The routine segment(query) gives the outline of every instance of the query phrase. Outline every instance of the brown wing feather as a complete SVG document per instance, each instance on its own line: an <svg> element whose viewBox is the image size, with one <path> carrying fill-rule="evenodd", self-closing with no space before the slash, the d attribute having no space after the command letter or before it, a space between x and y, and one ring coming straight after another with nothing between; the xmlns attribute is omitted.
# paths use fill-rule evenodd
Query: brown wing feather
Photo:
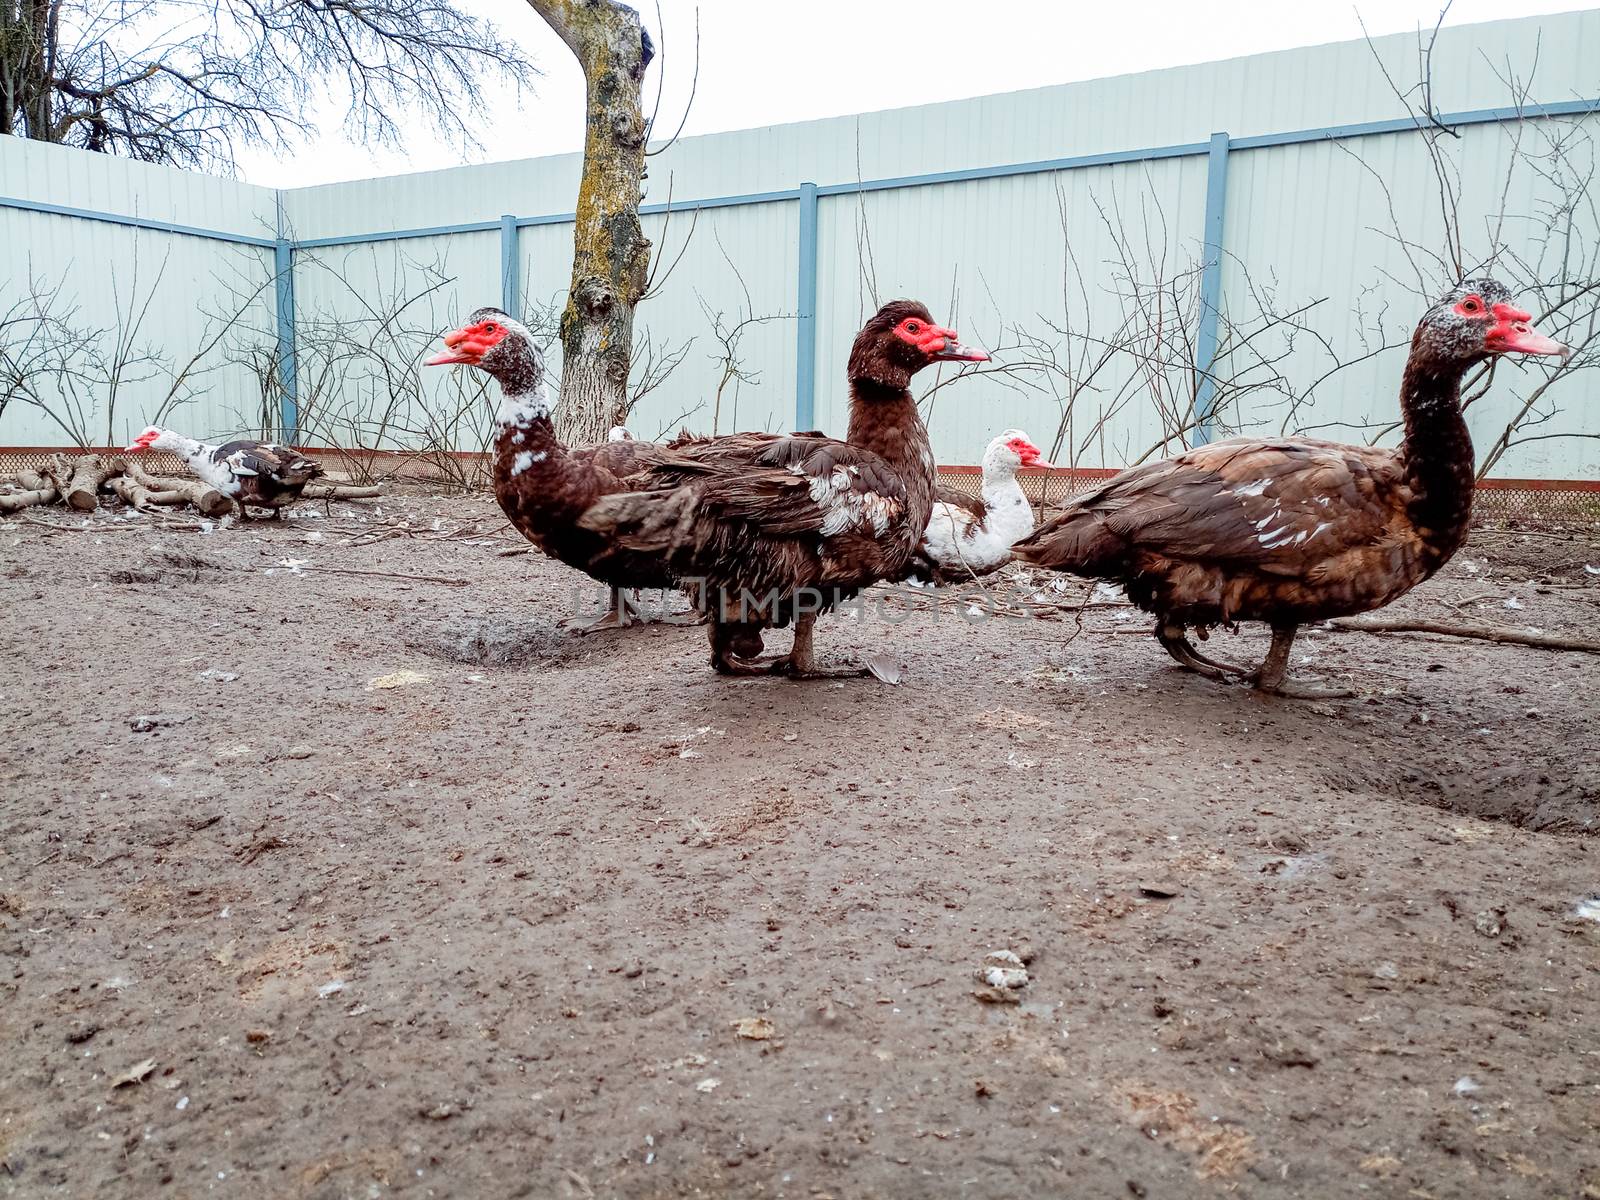
<svg viewBox="0 0 1600 1200"><path fill-rule="evenodd" d="M242 474L253 474L283 487L294 488L302 487L306 482L323 474L322 465L290 448L273 443L239 440L217 447L212 453L212 458L237 470Z"/></svg>
<svg viewBox="0 0 1600 1200"><path fill-rule="evenodd" d="M988 506L980 495L965 492L947 485L939 485L935 490L934 500L936 504L944 503L971 513L981 521L987 516Z"/></svg>
<svg viewBox="0 0 1600 1200"><path fill-rule="evenodd" d="M1398 490L1404 486L1392 452L1302 439L1224 441L1125 471L1101 487L1076 499L1068 510L1019 543L1014 552L1024 561L1087 574L1113 573L1130 565L1130 556L1144 552L1175 560L1239 565L1280 575L1304 576L1351 549L1373 545L1387 536Z"/></svg>
<svg viewBox="0 0 1600 1200"><path fill-rule="evenodd" d="M876 455L848 443L814 435L741 434L694 444L664 454L644 475L655 488L673 488L692 483L707 520L731 520L753 526L766 536L831 536L861 525L878 529L902 514L906 497L903 481Z"/></svg>

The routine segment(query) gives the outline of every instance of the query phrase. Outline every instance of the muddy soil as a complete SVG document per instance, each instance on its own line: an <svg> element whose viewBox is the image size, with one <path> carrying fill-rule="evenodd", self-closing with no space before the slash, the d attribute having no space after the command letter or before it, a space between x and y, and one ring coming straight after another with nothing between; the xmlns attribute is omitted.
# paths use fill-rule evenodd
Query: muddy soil
<svg viewBox="0 0 1600 1200"><path fill-rule="evenodd" d="M820 624L817 648L832 663L886 650L906 662L904 684L725 680L710 673L702 630L665 627L579 638L557 625L573 611L574 574L518 547L490 500L410 497L209 532L46 513L0 525L0 1196L30 1196L1497 1197L1600 1197L1600 737L1597 657L1430 637L1307 632L1294 653L1296 671L1356 684L1357 701L1275 701L1180 673L1127 608L968 622L963 605L909 615L898 600ZM1389 615L1502 623L1598 637L1600 543L1592 533L1488 530ZM1259 655L1264 637L1214 640L1218 654Z"/></svg>

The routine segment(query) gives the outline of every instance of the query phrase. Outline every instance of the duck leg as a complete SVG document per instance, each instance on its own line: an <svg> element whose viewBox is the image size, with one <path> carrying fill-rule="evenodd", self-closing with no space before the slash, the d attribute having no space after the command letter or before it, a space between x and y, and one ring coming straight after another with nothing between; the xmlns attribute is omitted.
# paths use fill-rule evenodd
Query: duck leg
<svg viewBox="0 0 1600 1200"><path fill-rule="evenodd" d="M789 654L773 660L768 668L772 673L785 675L794 680L857 678L875 673L866 667L826 670L816 668L813 644L814 629L817 613L806 611L796 615L793 646Z"/></svg>
<svg viewBox="0 0 1600 1200"><path fill-rule="evenodd" d="M719 621L713 612L709 617L708 634L712 652L711 665L718 674L733 676L771 676L774 664L768 662L739 661L739 651L750 649L748 628ZM757 654L760 647L759 630L754 644Z"/></svg>
<svg viewBox="0 0 1600 1200"><path fill-rule="evenodd" d="M1310 684L1292 682L1286 679L1289 654L1297 631L1296 625L1273 625L1272 630L1272 642L1264 662L1256 671L1249 673L1246 677L1260 691L1289 698L1302 699L1333 699L1354 697L1355 693L1350 688L1324 688Z"/></svg>
<svg viewBox="0 0 1600 1200"><path fill-rule="evenodd" d="M661 600L659 614L651 619L655 623L666 625L698 625L705 619L700 613L692 609L682 612L674 612L669 609L673 592L664 590L661 594Z"/></svg>
<svg viewBox="0 0 1600 1200"><path fill-rule="evenodd" d="M1168 653L1185 668L1212 679L1225 682L1233 677L1245 676L1250 673L1244 668L1209 658L1201 653L1189 642L1181 625L1163 624L1155 629L1155 636Z"/></svg>
<svg viewBox="0 0 1600 1200"><path fill-rule="evenodd" d="M238 511L238 521L245 522L250 520L245 502L241 499L236 499L236 503Z"/></svg>

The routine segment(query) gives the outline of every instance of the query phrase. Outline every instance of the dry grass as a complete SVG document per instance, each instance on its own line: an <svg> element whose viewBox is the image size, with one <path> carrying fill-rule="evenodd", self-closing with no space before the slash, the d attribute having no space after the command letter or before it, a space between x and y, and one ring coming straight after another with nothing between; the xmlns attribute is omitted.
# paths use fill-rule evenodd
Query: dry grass
<svg viewBox="0 0 1600 1200"><path fill-rule="evenodd" d="M1239 1128L1200 1117L1195 1099L1182 1092L1161 1090L1141 1085L1129 1085L1118 1095L1119 1103L1143 1132L1151 1139L1194 1155L1197 1159L1196 1174L1208 1178L1234 1178L1258 1160L1252 1136Z"/></svg>

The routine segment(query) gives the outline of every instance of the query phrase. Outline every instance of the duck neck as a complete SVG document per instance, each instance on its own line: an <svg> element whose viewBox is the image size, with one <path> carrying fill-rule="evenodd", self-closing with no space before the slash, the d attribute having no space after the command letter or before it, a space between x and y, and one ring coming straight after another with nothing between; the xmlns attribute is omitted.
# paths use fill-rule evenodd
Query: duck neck
<svg viewBox="0 0 1600 1200"><path fill-rule="evenodd" d="M1443 561L1463 542L1470 520L1475 481L1475 455L1460 405L1461 381L1468 364L1458 362L1441 364L1413 354L1407 365L1402 384L1401 404L1406 432L1398 454L1413 495L1407 513L1425 544Z"/></svg>
<svg viewBox="0 0 1600 1200"><path fill-rule="evenodd" d="M985 467L980 494L988 505L1010 500L1021 493L1015 471L1001 467Z"/></svg>
<svg viewBox="0 0 1600 1200"><path fill-rule="evenodd" d="M531 508L581 507L593 498L576 495L584 489L572 486L580 472L556 436L542 379L523 390L505 392L496 417L494 480L497 496L509 514L513 507L524 512Z"/></svg>
<svg viewBox="0 0 1600 1200"><path fill-rule="evenodd" d="M855 375L850 382L850 415L847 436L848 443L876 453L902 478L907 490L907 522L920 533L925 528L932 511L935 476L935 465L927 432L908 386Z"/></svg>
<svg viewBox="0 0 1600 1200"><path fill-rule="evenodd" d="M163 447L186 461L191 461L212 448L197 440L180 434L168 432L162 440L167 444Z"/></svg>

